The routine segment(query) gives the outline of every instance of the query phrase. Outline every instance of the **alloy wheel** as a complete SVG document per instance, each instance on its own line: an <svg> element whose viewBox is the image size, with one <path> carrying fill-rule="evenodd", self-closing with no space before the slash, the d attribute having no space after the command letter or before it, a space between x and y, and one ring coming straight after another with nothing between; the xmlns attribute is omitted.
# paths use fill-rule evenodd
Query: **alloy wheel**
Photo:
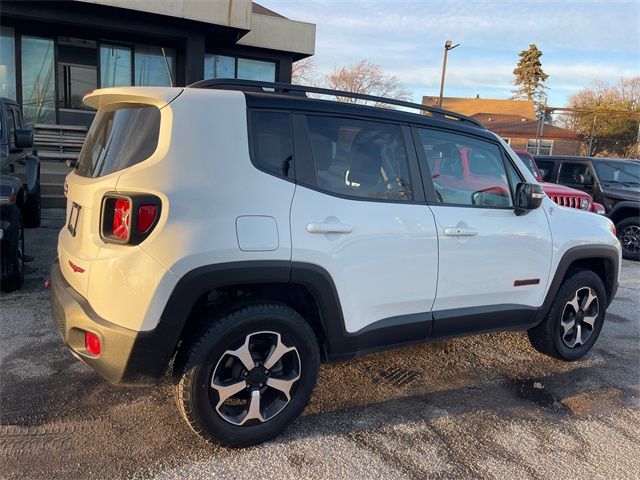
<svg viewBox="0 0 640 480"><path fill-rule="evenodd" d="M247 426L259 424L270 420L284 409L289 403L301 374L301 364L297 348L284 345L280 334L272 331L262 331L248 334L239 347L224 352L213 371L210 384L212 391L216 393L212 398L217 413L226 421L234 425Z"/></svg>
<svg viewBox="0 0 640 480"><path fill-rule="evenodd" d="M619 234L619 240L623 249L630 254L636 254L640 252L640 226L636 225L628 225L621 230Z"/></svg>
<svg viewBox="0 0 640 480"><path fill-rule="evenodd" d="M562 340L565 346L572 349L585 344L594 332L596 320L598 316L600 307L598 298L594 290L590 287L582 287L577 290L571 300L567 302L563 310L560 325L560 332Z"/></svg>

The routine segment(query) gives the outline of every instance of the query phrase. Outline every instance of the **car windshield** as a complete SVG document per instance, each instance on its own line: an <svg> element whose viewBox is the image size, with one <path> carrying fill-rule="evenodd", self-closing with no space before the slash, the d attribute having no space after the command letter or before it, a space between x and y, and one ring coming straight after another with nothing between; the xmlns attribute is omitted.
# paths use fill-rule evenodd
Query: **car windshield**
<svg viewBox="0 0 640 480"><path fill-rule="evenodd" d="M601 183L614 183L626 185L640 185L640 162L633 161L613 160L599 160L593 162L597 174Z"/></svg>
<svg viewBox="0 0 640 480"><path fill-rule="evenodd" d="M538 172L534 164L534 162L533 158L527 155L521 154L517 154L518 156L533 175L537 178L538 176Z"/></svg>

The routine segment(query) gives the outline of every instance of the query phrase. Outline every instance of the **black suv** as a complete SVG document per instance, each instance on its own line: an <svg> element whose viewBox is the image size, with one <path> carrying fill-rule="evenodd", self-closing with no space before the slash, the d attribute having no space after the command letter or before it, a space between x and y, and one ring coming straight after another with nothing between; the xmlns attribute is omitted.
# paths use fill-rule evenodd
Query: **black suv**
<svg viewBox="0 0 640 480"><path fill-rule="evenodd" d="M0 284L2 291L12 291L20 288L24 279L24 228L34 228L40 225L41 212L40 177L40 162L33 150L33 131L23 129L21 109L15 101L5 98L0 98L0 249L1 279Z"/></svg>
<svg viewBox="0 0 640 480"><path fill-rule="evenodd" d="M640 260L640 160L607 158L558 156L533 156L543 176L544 181L562 184L584 191L592 195L594 201L603 204L607 215L616 225L617 234L622 246L624 259Z"/></svg>

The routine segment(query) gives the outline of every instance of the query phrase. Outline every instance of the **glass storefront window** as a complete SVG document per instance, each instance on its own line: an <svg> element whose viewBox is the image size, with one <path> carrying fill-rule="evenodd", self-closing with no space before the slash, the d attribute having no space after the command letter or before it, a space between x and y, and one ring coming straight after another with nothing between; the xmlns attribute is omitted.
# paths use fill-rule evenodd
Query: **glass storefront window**
<svg viewBox="0 0 640 480"><path fill-rule="evenodd" d="M176 85L176 54L174 49L142 45L136 45L134 50L135 52L135 85L142 86L167 86Z"/></svg>
<svg viewBox="0 0 640 480"><path fill-rule="evenodd" d="M13 28L1 27L0 30L0 96L16 100L15 60L15 37Z"/></svg>
<svg viewBox="0 0 640 480"><path fill-rule="evenodd" d="M107 44L100 44L100 88L120 86L131 86L132 74L132 55L130 47Z"/></svg>
<svg viewBox="0 0 640 480"><path fill-rule="evenodd" d="M55 123L56 118L55 103L55 82L54 53L54 43L52 39L22 36L21 41L22 63L21 67L22 75L22 93L24 124L29 127L36 123Z"/></svg>
<svg viewBox="0 0 640 480"><path fill-rule="evenodd" d="M205 54L204 75L204 79L227 78L235 78L235 58L233 57L218 55Z"/></svg>
<svg viewBox="0 0 640 480"><path fill-rule="evenodd" d="M238 78L241 79L271 82L275 82L275 63L273 62L238 58Z"/></svg>
<svg viewBox="0 0 640 480"><path fill-rule="evenodd" d="M82 101L84 96L89 92L97 89L96 78L96 66L74 65L68 65L59 63L58 67L59 75L58 85L59 91L59 108L84 109L90 109Z"/></svg>

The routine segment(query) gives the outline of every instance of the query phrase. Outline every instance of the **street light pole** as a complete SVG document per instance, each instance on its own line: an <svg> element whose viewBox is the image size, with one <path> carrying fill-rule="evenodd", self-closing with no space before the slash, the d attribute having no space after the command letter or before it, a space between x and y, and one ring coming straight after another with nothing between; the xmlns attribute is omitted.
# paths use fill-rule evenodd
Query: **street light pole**
<svg viewBox="0 0 640 480"><path fill-rule="evenodd" d="M450 40L446 40L444 47L444 55L442 68L442 72L440 86L440 92L439 96L438 107L442 107L443 96L445 76L447 59L448 51L454 49L461 44L452 45L453 42Z"/></svg>

